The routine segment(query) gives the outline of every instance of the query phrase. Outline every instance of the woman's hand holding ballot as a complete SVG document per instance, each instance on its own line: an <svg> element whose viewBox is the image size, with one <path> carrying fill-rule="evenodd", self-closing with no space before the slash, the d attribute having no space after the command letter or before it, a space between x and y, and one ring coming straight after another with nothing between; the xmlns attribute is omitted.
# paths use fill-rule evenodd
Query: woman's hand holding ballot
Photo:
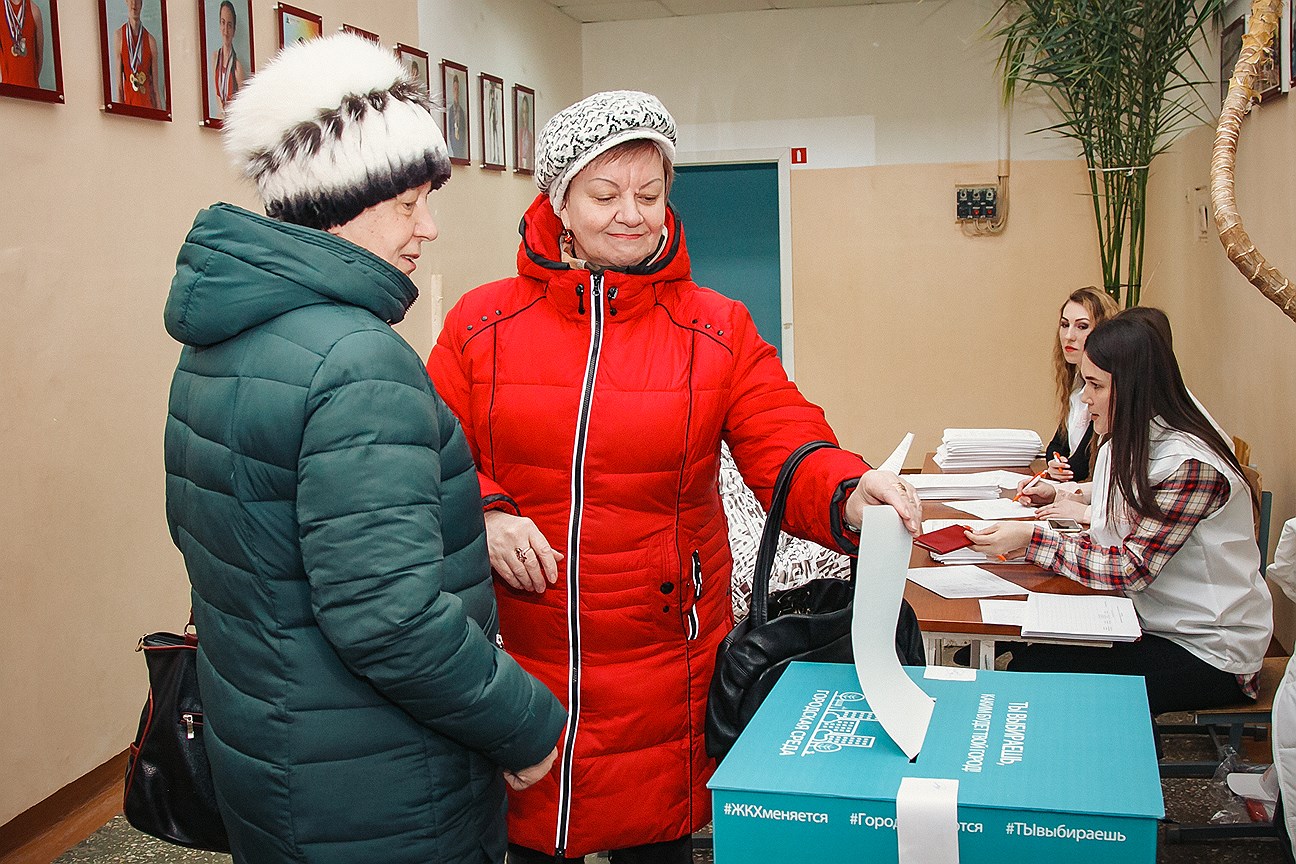
<svg viewBox="0 0 1296 864"><path fill-rule="evenodd" d="M1023 557L1035 529L1031 522L1011 521L1001 521L979 531L968 530L965 535L972 544L973 550L1001 560Z"/></svg>
<svg viewBox="0 0 1296 864"><path fill-rule="evenodd" d="M914 487L892 472L878 469L865 472L861 477L859 483L847 501L845 507L846 521L853 526L859 526L864 506L884 504L892 506L897 512L911 535L916 536L921 533L921 503Z"/></svg>

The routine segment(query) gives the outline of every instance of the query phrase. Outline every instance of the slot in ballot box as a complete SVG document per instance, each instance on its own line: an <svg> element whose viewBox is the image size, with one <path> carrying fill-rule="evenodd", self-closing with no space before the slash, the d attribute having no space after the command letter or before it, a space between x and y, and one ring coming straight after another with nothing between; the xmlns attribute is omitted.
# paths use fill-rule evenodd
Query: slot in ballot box
<svg viewBox="0 0 1296 864"><path fill-rule="evenodd" d="M957 780L957 841L960 864L1009 861L1118 864L1155 862L1157 827L1164 810L1145 688L1140 677L962 670L976 676L969 680L925 679L922 667L904 669L936 702L923 748L912 764L882 730L861 694L854 667L847 664L792 663L710 780L714 807L715 864L747 864L751 862L898 861L897 800L904 777Z"/></svg>

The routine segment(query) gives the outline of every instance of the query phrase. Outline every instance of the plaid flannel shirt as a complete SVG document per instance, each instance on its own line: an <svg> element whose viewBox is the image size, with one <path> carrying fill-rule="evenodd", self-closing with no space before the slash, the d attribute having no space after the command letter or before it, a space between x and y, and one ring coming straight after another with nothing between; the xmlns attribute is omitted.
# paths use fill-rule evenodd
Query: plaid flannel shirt
<svg viewBox="0 0 1296 864"><path fill-rule="evenodd" d="M1091 588L1129 593L1143 590L1152 583L1166 563L1177 553L1199 522L1211 515L1227 502L1230 490L1228 479L1215 468L1190 458L1154 489L1155 500L1168 519L1139 518L1120 546L1103 546L1093 541L1088 533L1069 536L1036 526L1025 555L1026 559ZM1258 674L1237 676L1240 687L1252 699L1258 692Z"/></svg>

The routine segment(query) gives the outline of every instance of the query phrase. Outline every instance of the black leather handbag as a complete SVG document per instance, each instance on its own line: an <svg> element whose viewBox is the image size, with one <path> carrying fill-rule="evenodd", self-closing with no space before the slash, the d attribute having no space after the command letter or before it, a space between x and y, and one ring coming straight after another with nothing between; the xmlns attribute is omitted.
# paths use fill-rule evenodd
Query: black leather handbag
<svg viewBox="0 0 1296 864"><path fill-rule="evenodd" d="M791 661L853 662L851 635L854 559L849 579L818 578L796 588L770 595L769 583L791 479L799 463L812 451L836 445L822 441L804 444L788 457L778 476L756 558L749 615L720 644L708 698L705 733L707 753L717 759L723 758ZM896 651L901 664L916 666L926 665L921 631L913 608L902 599L896 630Z"/></svg>
<svg viewBox="0 0 1296 864"><path fill-rule="evenodd" d="M140 831L176 845L216 852L230 852L228 837L218 808L203 736L203 710L197 681L197 635L160 632L142 636L136 650L143 651L149 672L150 690L141 715L137 737L130 747L125 780L124 813L129 823Z"/></svg>

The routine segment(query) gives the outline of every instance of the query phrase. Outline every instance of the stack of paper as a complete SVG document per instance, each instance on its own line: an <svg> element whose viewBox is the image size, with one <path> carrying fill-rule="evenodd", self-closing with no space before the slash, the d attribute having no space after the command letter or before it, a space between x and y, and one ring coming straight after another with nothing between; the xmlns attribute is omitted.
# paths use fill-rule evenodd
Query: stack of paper
<svg viewBox="0 0 1296 864"><path fill-rule="evenodd" d="M1002 489L1014 489L1025 476L1016 472L998 470L961 474L909 474L903 478L914 486L921 500L969 500L1000 498Z"/></svg>
<svg viewBox="0 0 1296 864"><path fill-rule="evenodd" d="M943 470L970 469L1027 466L1040 454L1042 445L1039 435L1032 430L1014 429L944 429L942 444L938 447L934 460Z"/></svg>
<svg viewBox="0 0 1296 864"><path fill-rule="evenodd" d="M931 553L932 560L940 564L953 565L960 565L992 563L997 564L1021 564L1026 563L1024 558L1016 558L1005 561L990 561L986 555L975 551L968 546L945 554ZM945 519L929 519L922 522L923 533L931 532L955 524L963 525L974 530L981 530L994 524L993 521ZM1034 521L1028 524L1043 526L1044 522Z"/></svg>
<svg viewBox="0 0 1296 864"><path fill-rule="evenodd" d="M1027 599L1022 626L1023 637L1123 642L1135 641L1142 633L1132 601L1128 598L1120 596L1084 596L1031 593Z"/></svg>

